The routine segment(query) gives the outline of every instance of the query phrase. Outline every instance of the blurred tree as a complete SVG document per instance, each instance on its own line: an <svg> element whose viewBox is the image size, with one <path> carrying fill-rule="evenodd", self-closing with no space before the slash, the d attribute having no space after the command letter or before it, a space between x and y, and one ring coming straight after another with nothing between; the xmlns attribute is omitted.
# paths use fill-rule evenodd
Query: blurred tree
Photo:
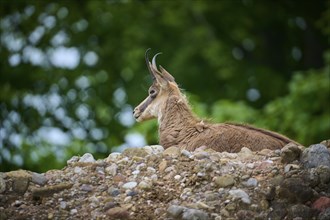
<svg viewBox="0 0 330 220"><path fill-rule="evenodd" d="M1 1L0 16L1 43L0 76L0 170L10 170L20 167L37 171L60 167L73 155L91 152L97 157L104 157L115 147L141 145L143 140L136 132L143 135L148 143L157 143L156 122L135 125L131 113L132 107L144 98L150 82L144 62L144 51L151 46L153 52L164 52L159 61L190 94L194 108L201 116L211 116L215 121L229 120L255 123L287 134L306 144L323 140L329 133L329 107L325 101L329 96L329 76L322 56L328 46L329 28L329 2L323 0L311 1L283 0L274 2L245 0L238 1L159 1L135 0L77 1ZM317 98L304 98L306 93L321 97Z"/></svg>

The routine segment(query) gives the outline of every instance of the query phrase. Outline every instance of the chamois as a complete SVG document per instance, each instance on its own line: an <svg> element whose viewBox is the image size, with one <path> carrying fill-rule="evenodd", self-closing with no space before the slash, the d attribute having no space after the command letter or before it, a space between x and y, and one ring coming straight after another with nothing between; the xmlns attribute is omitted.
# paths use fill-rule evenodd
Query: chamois
<svg viewBox="0 0 330 220"><path fill-rule="evenodd" d="M214 124L206 122L198 118L193 114L186 98L181 92L173 76L169 73L160 65L158 70L156 63L156 58L160 53L156 54L150 63L148 56L149 48L145 54L146 63L152 78L153 82L148 92L148 97L134 109L133 114L138 123L153 118L158 118L159 130L159 144L165 148L175 146L192 151L200 147L210 148L216 151L239 152L241 148L246 147L254 151L259 151L265 148L274 150L279 149L291 142L296 143L288 138L279 134L274 132L253 127L249 125L228 123L224 123Z"/></svg>

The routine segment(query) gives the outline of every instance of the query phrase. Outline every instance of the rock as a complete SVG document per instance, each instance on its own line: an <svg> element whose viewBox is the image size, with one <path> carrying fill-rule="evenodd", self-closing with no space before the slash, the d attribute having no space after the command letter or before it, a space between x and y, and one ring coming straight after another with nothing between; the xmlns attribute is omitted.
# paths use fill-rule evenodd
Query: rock
<svg viewBox="0 0 330 220"><path fill-rule="evenodd" d="M132 189L136 187L137 186L137 182L131 181L133 182L128 182L123 185L122 187L125 189Z"/></svg>
<svg viewBox="0 0 330 220"><path fill-rule="evenodd" d="M23 195L27 190L29 186L30 178L22 177L15 177L17 178L12 178L13 181L12 186L13 191L19 194Z"/></svg>
<svg viewBox="0 0 330 220"><path fill-rule="evenodd" d="M284 168L284 173L287 173L292 170L296 170L300 168L300 166L296 164L287 164Z"/></svg>
<svg viewBox="0 0 330 220"><path fill-rule="evenodd" d="M256 213L252 211L248 210L239 210L237 213L237 219L240 220L255 219Z"/></svg>
<svg viewBox="0 0 330 220"><path fill-rule="evenodd" d="M329 220L330 218L330 208L327 209L323 212L319 214L318 219L319 220Z"/></svg>
<svg viewBox="0 0 330 220"><path fill-rule="evenodd" d="M143 158L147 156L148 154L146 150L142 148L129 148L125 149L122 153L122 156L127 157L138 157Z"/></svg>
<svg viewBox="0 0 330 220"><path fill-rule="evenodd" d="M73 185L72 183L62 183L60 184L49 186L38 188L33 189L32 192L32 196L35 197L45 197L50 196L61 191L66 189L70 189Z"/></svg>
<svg viewBox="0 0 330 220"><path fill-rule="evenodd" d="M298 160L300 158L302 151L300 147L293 143L290 143L286 145L281 149L281 162L284 163L290 163L294 161L294 160Z"/></svg>
<svg viewBox="0 0 330 220"><path fill-rule="evenodd" d="M192 158L193 156L193 154L189 151L185 149L184 148L181 152L181 154L189 158Z"/></svg>
<svg viewBox="0 0 330 220"><path fill-rule="evenodd" d="M287 204L282 202L274 202L272 205L272 210L268 213L267 218L267 219L271 219L278 220L284 219L284 218L287 214Z"/></svg>
<svg viewBox="0 0 330 220"><path fill-rule="evenodd" d="M312 204L311 208L312 207L314 209L318 210L320 212L326 211L325 210L330 208L330 198L328 197L323 196L319 198Z"/></svg>
<svg viewBox="0 0 330 220"><path fill-rule="evenodd" d="M317 173L321 184L329 184L330 182L330 167L325 166L321 165L316 168L316 173Z"/></svg>
<svg viewBox="0 0 330 220"><path fill-rule="evenodd" d="M208 214L205 212L200 210L194 209L188 209L184 210L182 217L182 220L208 220L209 218Z"/></svg>
<svg viewBox="0 0 330 220"><path fill-rule="evenodd" d="M105 162L110 163L116 161L121 155L122 154L118 152L114 152L110 154L109 155L105 160Z"/></svg>
<svg viewBox="0 0 330 220"><path fill-rule="evenodd" d="M138 184L138 188L139 188L143 190L150 190L152 187L152 183L146 181L142 181Z"/></svg>
<svg viewBox="0 0 330 220"><path fill-rule="evenodd" d="M112 176L116 176L117 174L118 165L114 163L111 164L111 165L105 168L105 171Z"/></svg>
<svg viewBox="0 0 330 220"><path fill-rule="evenodd" d="M113 208L112 208L107 211L107 215L108 219L129 219L129 213L126 208L120 207L115 207Z"/></svg>
<svg viewBox="0 0 330 220"><path fill-rule="evenodd" d="M209 153L205 151L195 151L194 154L193 154L195 158L199 160L203 159L208 158L210 157Z"/></svg>
<svg viewBox="0 0 330 220"><path fill-rule="evenodd" d="M82 184L80 188L82 191L90 192L93 191L93 187L91 185L87 184Z"/></svg>
<svg viewBox="0 0 330 220"><path fill-rule="evenodd" d="M47 181L47 179L43 174L39 174L39 173L32 172L31 182L32 180L32 182L41 186L45 185Z"/></svg>
<svg viewBox="0 0 330 220"><path fill-rule="evenodd" d="M113 187L109 187L108 191L107 191L110 196L115 197L119 195L120 195L120 190L117 188Z"/></svg>
<svg viewBox="0 0 330 220"><path fill-rule="evenodd" d="M70 215L74 215L78 213L78 210L76 209L71 209L70 211Z"/></svg>
<svg viewBox="0 0 330 220"><path fill-rule="evenodd" d="M173 158L176 158L180 156L181 152L179 148L177 147L173 147L175 146L171 147L170 147L164 150L163 155L165 156L169 156Z"/></svg>
<svg viewBox="0 0 330 220"><path fill-rule="evenodd" d="M168 215L177 219L179 219L181 216L185 207L182 206L172 205L168 207L167 211Z"/></svg>
<svg viewBox="0 0 330 220"><path fill-rule="evenodd" d="M62 209L66 209L67 205L68 204L64 201L61 201L60 204L60 208Z"/></svg>
<svg viewBox="0 0 330 220"><path fill-rule="evenodd" d="M219 187L223 187L223 188L231 186L235 184L235 181L233 176L228 174L225 174L227 175L215 177L214 182L215 180L215 184Z"/></svg>
<svg viewBox="0 0 330 220"><path fill-rule="evenodd" d="M289 219L293 219L298 218L302 220L308 220L312 219L313 215L313 213L311 209L307 206L302 204L299 204L291 206L288 210L287 218Z"/></svg>
<svg viewBox="0 0 330 220"><path fill-rule="evenodd" d="M89 153L85 153L79 160L78 162L85 163L94 163L96 161L93 156L93 155Z"/></svg>
<svg viewBox="0 0 330 220"><path fill-rule="evenodd" d="M283 181L278 190L278 194L281 199L283 199L287 200L292 203L296 202L303 203L304 203L313 199L314 198L314 194L312 189L301 179L297 178L288 178Z"/></svg>
<svg viewBox="0 0 330 220"><path fill-rule="evenodd" d="M301 163L305 166L304 167L308 169L317 167L321 165L325 166L330 167L330 153L328 149L322 144L315 144L317 145L312 145L304 150L300 159Z"/></svg>
<svg viewBox="0 0 330 220"><path fill-rule="evenodd" d="M249 178L247 181L242 183L244 185L248 187L255 187L259 184L258 183L257 179L253 178Z"/></svg>
<svg viewBox="0 0 330 220"><path fill-rule="evenodd" d="M251 200L249 196L246 192L241 189L236 189L234 190L230 190L229 193L231 195L235 198L240 198L242 201L243 202L247 204L250 204L251 202Z"/></svg>
<svg viewBox="0 0 330 220"><path fill-rule="evenodd" d="M74 156L72 157L67 161L67 165L71 165L79 161L79 157L78 156Z"/></svg>
<svg viewBox="0 0 330 220"><path fill-rule="evenodd" d="M210 219L207 213L204 212L197 209L193 209L182 206L175 205L171 205L167 210L167 214L171 217L176 218L174 219L189 220L206 220Z"/></svg>
<svg viewBox="0 0 330 220"><path fill-rule="evenodd" d="M328 148L330 148L330 139L326 140L325 140L320 143L321 144L327 147Z"/></svg>
<svg viewBox="0 0 330 220"><path fill-rule="evenodd" d="M164 172L164 171L167 167L167 162L168 161L164 160L159 164L158 168L161 173Z"/></svg>
<svg viewBox="0 0 330 220"><path fill-rule="evenodd" d="M0 194L4 192L5 192L6 188L6 183L4 179L2 174L0 172Z"/></svg>
<svg viewBox="0 0 330 220"><path fill-rule="evenodd" d="M157 155L163 152L164 150L164 148L160 145L153 145L149 146L146 146L142 148L149 154L155 154Z"/></svg>
<svg viewBox="0 0 330 220"><path fill-rule="evenodd" d="M255 156L251 150L249 148L243 147L239 153L238 152L239 157L243 159L244 160L246 160L253 159Z"/></svg>

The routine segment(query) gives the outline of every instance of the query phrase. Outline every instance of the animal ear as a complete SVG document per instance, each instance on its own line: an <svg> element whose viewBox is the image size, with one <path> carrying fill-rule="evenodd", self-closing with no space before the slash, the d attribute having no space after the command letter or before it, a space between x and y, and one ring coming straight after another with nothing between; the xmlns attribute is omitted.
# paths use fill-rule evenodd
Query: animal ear
<svg viewBox="0 0 330 220"><path fill-rule="evenodd" d="M161 73L167 81L171 82L175 82L175 78L168 72L160 65L159 66Z"/></svg>
<svg viewBox="0 0 330 220"><path fill-rule="evenodd" d="M149 61L149 66L152 72L154 77L155 77L154 80L155 80L162 86L166 86L168 85L168 81L161 73L157 68L154 64L153 66Z"/></svg>

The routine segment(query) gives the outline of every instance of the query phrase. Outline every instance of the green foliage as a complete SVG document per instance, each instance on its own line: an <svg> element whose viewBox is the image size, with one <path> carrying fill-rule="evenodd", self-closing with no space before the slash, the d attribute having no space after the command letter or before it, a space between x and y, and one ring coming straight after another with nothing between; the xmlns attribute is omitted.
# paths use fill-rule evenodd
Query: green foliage
<svg viewBox="0 0 330 220"><path fill-rule="evenodd" d="M289 94L266 105L264 112L264 125L274 130L295 138L304 145L315 143L328 138L330 133L330 106L329 102L330 98L330 82L329 67L321 70L312 70L305 73L301 72L296 74L293 79L289 84Z"/></svg>
<svg viewBox="0 0 330 220"><path fill-rule="evenodd" d="M329 92L327 71L322 57L328 45L329 29L327 19L330 15L329 3L323 0L298 2L293 0L271 2L267 1L196 1L190 0L174 1L118 0L96 1L61 0L53 2L43 1L1 1L0 14L1 18L0 25L0 170L23 168L39 171L62 166L69 157L90 152L97 158L106 156L115 147L125 145L130 134L138 132L151 144L157 143L157 121L135 125L131 111L146 95L150 81L144 59L145 50L151 47L153 53L163 51L157 62L173 74L179 84L188 91L194 111L200 116L216 121L232 121L252 123L281 132L306 144L328 138L329 124L328 96Z"/></svg>

